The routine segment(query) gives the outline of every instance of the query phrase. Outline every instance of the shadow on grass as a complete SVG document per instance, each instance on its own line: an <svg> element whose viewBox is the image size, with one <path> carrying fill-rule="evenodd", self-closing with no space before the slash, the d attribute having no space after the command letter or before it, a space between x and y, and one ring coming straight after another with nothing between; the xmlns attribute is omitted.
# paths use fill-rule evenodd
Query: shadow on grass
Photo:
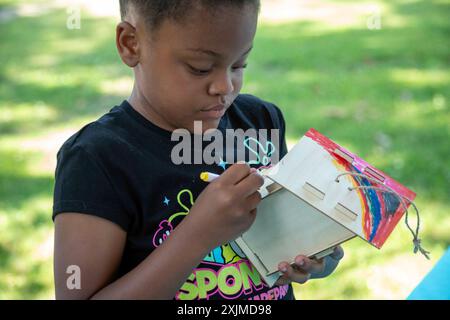
<svg viewBox="0 0 450 320"><path fill-rule="evenodd" d="M20 298L31 299L39 297L41 293L48 289L48 284L43 276L49 272L48 268L43 261L31 258L36 252L27 250L30 242L41 241L39 236L51 223L51 205L43 205L35 200L51 198L53 190L53 178L49 176L32 176L26 172L37 155L18 151L8 151L0 149L0 206L2 225L6 227L0 232L0 299Z"/></svg>
<svg viewBox="0 0 450 320"><path fill-rule="evenodd" d="M4 150L0 149L0 208L3 210L16 210L21 207L26 202L32 198L51 195L53 191L53 179L51 175L39 176L30 175L26 170L33 165L34 160L38 158L38 154L32 152L28 152L8 150Z"/></svg>
<svg viewBox="0 0 450 320"><path fill-rule="evenodd" d="M2 32L0 39L2 43L0 73L2 84L0 91L0 103L12 112L16 106L28 107L30 116L0 121L0 134L24 133L24 128L31 132L46 127L88 116L94 117L109 110L112 106L122 101L123 97L114 93L104 93L101 89L102 81L129 76L129 70L122 65L116 51L111 20L86 18L82 20L82 30L68 30L65 26L65 10L60 10L37 17L18 18L6 24L6 32ZM44 105L52 111L53 116L42 120L33 118L34 106L38 103Z"/></svg>

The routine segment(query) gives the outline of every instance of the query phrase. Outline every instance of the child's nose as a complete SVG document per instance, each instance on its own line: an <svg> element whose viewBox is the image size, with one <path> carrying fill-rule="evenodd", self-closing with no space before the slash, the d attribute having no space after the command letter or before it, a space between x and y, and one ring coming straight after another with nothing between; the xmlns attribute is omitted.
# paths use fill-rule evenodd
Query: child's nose
<svg viewBox="0 0 450 320"><path fill-rule="evenodd" d="M230 72L224 72L219 74L214 78L214 79L210 86L209 93L212 95L220 95L225 96L232 93L234 91L234 87L232 75Z"/></svg>

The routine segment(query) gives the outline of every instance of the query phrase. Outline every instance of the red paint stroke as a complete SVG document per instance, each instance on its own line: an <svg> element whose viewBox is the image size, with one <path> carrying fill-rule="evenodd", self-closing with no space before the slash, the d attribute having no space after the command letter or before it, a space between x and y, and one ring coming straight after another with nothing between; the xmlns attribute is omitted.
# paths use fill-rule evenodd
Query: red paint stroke
<svg viewBox="0 0 450 320"><path fill-rule="evenodd" d="M384 181L379 183L370 182L370 184L376 187L379 187L384 184L392 189L402 196L412 201L415 199L416 195L415 193L386 174L371 165L353 153L331 140L314 129L311 129L304 135L310 138L324 148L338 163L344 167L346 171L355 172L355 171L352 167L356 168L360 172L364 173L365 169L369 168L384 178ZM382 192L376 191L377 195L380 200L382 216L378 227L377 232L371 243L380 249L405 212L404 206L400 203L397 209L393 215L385 215L386 209L384 203ZM366 235L370 234L370 229L372 224L370 220L371 216L367 203L363 200L366 219L363 223L364 234ZM353 162L351 163L344 158L335 153L336 148L337 149L353 158ZM364 192L363 190L357 190L361 193L362 199L365 199ZM409 202L405 201L407 207L409 207ZM357 182L357 180L352 177L353 181Z"/></svg>

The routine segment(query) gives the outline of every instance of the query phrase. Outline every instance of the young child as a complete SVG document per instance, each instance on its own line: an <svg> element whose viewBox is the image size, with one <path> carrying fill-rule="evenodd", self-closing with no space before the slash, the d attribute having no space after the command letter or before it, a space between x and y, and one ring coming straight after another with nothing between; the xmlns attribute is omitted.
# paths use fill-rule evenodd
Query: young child
<svg viewBox="0 0 450 320"><path fill-rule="evenodd" d="M116 30L116 43L122 61L134 71L135 83L130 98L96 121L87 125L65 142L58 154L54 195L55 248L54 257L56 299L294 299L291 282L305 283L310 277L325 277L335 269L344 251L339 247L331 257L318 261L297 256L294 265L281 261L279 267L284 276L270 289L233 241L251 226L257 214L256 208L261 200L258 190L264 181L255 169L269 165L260 159L233 164L225 161L224 154L213 164L175 164L172 157L176 143L171 138L175 129L186 129L195 134L194 121L200 121L202 133L214 129L224 132L228 129L280 129L279 141L271 141L271 146L277 146L280 158L287 152L284 135L285 125L281 112L276 106L249 95L240 95L246 62L253 45L260 5L258 0L194 0L120 0L122 19ZM199 175L205 171L216 172L220 177L209 183L202 181Z"/></svg>

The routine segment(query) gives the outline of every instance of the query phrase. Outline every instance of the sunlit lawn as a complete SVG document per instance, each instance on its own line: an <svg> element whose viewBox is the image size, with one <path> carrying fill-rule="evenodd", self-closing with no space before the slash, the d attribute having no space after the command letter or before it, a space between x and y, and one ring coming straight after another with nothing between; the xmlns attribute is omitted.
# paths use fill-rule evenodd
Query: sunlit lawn
<svg viewBox="0 0 450 320"><path fill-rule="evenodd" d="M382 29L370 31L366 26L367 15L358 16L357 22L337 26L327 21L302 21L277 24L261 23L249 65L244 91L274 102L283 110L287 122L289 142L293 143L312 126L366 159L418 193L417 204L421 212L424 247L432 251L432 261L428 262L412 253L411 235L402 222L384 247L379 251L356 239L344 245L346 257L334 274L325 280L316 280L296 288L297 297L303 299L352 299L389 298L404 299L413 287L450 244L449 188L450 184L450 123L449 96L450 30L448 1L370 1L382 7ZM83 14L81 30L68 30L66 26L67 12L60 8L37 16L19 17L0 23L0 299L31 298L53 298L52 268L53 226L51 219L53 178L56 152L64 140L84 124L96 119L127 96L132 86L131 72L121 64L114 46L114 19L93 17ZM0 0L0 10L4 10L21 1ZM351 5L362 1L345 1L343 5Z"/></svg>

